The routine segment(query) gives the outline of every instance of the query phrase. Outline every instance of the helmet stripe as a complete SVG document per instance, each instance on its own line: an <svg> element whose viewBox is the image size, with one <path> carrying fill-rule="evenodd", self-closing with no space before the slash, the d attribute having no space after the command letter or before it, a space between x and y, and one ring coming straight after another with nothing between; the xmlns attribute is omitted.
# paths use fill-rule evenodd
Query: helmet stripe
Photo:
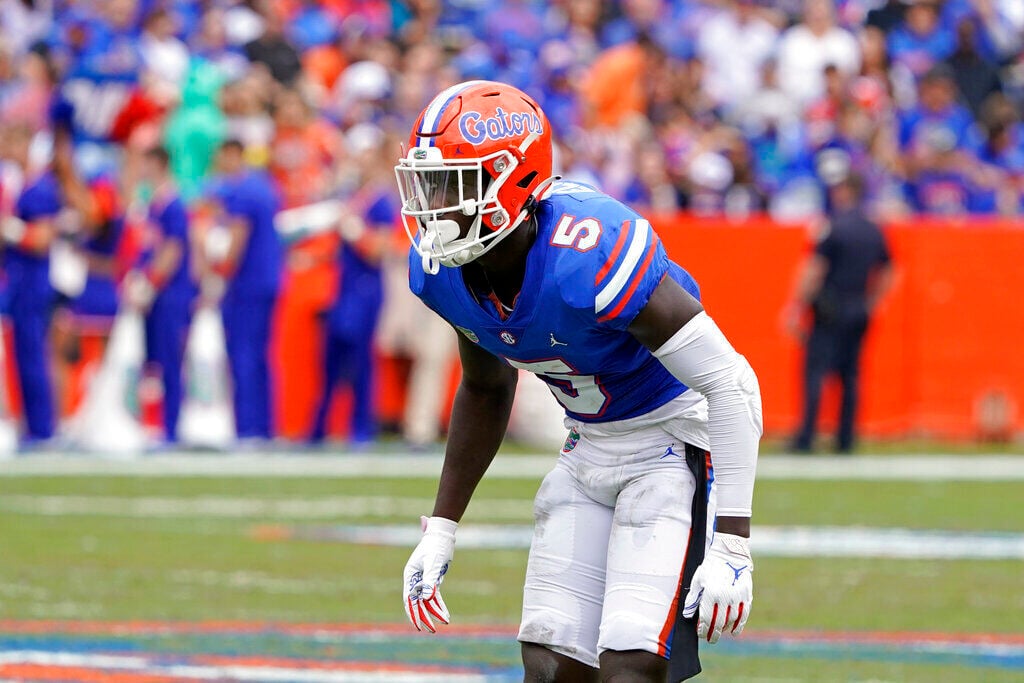
<svg viewBox="0 0 1024 683"><path fill-rule="evenodd" d="M423 133L434 133L443 113L457 96L467 88L485 82L481 80L474 80L460 83L450 87L435 97L425 111L419 132L420 133L419 146L434 146L434 137L423 137Z"/></svg>

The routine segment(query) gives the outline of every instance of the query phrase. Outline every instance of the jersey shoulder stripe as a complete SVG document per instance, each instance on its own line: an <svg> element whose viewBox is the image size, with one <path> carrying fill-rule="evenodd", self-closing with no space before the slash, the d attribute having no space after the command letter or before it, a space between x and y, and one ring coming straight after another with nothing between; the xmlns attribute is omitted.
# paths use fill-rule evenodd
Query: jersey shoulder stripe
<svg viewBox="0 0 1024 683"><path fill-rule="evenodd" d="M627 220L622 224L618 238L609 257L598 272L595 278L595 287L599 287L602 283L621 253L622 250L631 232L631 222Z"/></svg>
<svg viewBox="0 0 1024 683"><path fill-rule="evenodd" d="M650 241L640 265L633 273L623 295L618 299L618 303L607 312L595 311L598 315L598 322L606 322L617 317L632 300L641 282L643 282L653 262L659 243L657 235L652 231Z"/></svg>
<svg viewBox="0 0 1024 683"><path fill-rule="evenodd" d="M636 281L635 275L644 271L646 267L638 268L646 257L649 265L651 249L655 244L653 231L645 218L632 221L628 231L623 229L622 234L630 233L625 241L629 243L624 255L620 257L620 245L618 244L602 268L606 279L602 278L602 272L598 273L595 284L598 289L595 299L595 312L600 317L628 286Z"/></svg>

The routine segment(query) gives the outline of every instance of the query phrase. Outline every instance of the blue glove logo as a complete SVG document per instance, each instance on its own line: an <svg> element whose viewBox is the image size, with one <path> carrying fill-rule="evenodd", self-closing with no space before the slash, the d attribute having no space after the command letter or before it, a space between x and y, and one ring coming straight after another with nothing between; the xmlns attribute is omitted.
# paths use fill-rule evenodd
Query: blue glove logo
<svg viewBox="0 0 1024 683"><path fill-rule="evenodd" d="M738 568L735 567L728 562L724 563L731 569L733 570L735 576L732 585L735 585L741 576L743 571L747 569L749 565L744 565Z"/></svg>

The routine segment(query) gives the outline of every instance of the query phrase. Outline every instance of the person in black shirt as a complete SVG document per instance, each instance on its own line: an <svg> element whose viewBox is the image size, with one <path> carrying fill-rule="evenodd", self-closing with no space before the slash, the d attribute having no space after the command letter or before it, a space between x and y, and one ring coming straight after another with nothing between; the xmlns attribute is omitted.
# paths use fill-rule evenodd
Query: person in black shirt
<svg viewBox="0 0 1024 683"><path fill-rule="evenodd" d="M978 49L976 24L968 17L960 21L956 29L957 45L955 52L948 57L945 62L961 96L976 118L980 117L983 103L992 93L1002 92L1003 86L998 66L985 60Z"/></svg>
<svg viewBox="0 0 1024 683"><path fill-rule="evenodd" d="M882 5L868 11L865 22L866 26L876 28L887 34L902 23L906 10L906 6L908 3L904 0L887 0Z"/></svg>
<svg viewBox="0 0 1024 683"><path fill-rule="evenodd" d="M871 315L880 299L891 285L892 273L889 248L879 227L866 217L861 205L862 182L857 175L848 172L828 189L831 208L828 228L799 273L793 302L788 306L786 319L792 331L798 332L803 315L809 307L813 321L809 334L805 334L804 399L803 419L791 447L796 453L809 452L813 445L823 380L831 373L837 374L842 384L841 408L836 448L843 453L850 453L854 444L854 422L858 398L858 378L862 343Z"/></svg>
<svg viewBox="0 0 1024 683"><path fill-rule="evenodd" d="M261 15L264 20L265 28L262 35L244 46L245 55L251 62L265 65L275 81L287 85L293 84L301 74L302 68L301 59L297 51L284 35L284 24L276 9L269 5L264 6Z"/></svg>

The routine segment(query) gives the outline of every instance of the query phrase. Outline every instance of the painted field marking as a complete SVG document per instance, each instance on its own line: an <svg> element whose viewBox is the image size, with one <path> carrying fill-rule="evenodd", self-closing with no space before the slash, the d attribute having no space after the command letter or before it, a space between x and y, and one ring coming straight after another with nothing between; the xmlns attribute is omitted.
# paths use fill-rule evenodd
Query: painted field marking
<svg viewBox="0 0 1024 683"><path fill-rule="evenodd" d="M127 460L91 456L87 457L56 453L35 455L0 461L0 477L39 476L227 477L346 478L437 478L444 458L440 455L400 455L392 453L378 453L315 455L299 454L247 455L203 455L176 453L141 456ZM1008 455L861 456L850 457L763 455L758 464L758 479L809 480L922 481L1024 481L1024 456ZM554 466L556 457L552 455L499 455L488 470L487 478L540 478Z"/></svg>
<svg viewBox="0 0 1024 683"><path fill-rule="evenodd" d="M382 662L363 665L344 663L327 664L318 662L309 667L270 666L246 663L209 665L191 663L167 664L152 656L129 656L31 650L13 650L0 653L0 675L13 671L22 673L36 671L41 677L26 680L54 680L49 676L60 675L61 670L94 670L112 672L136 673L138 683L152 681L154 677L164 680L199 681L239 681L261 683L287 682L292 683L419 683L484 683L500 679L492 675L433 667L435 671L417 670L413 667L386 666ZM120 682L124 677L118 676Z"/></svg>
<svg viewBox="0 0 1024 683"><path fill-rule="evenodd" d="M521 680L514 626L462 626L443 630L436 638L444 645L430 652L437 656L419 661L396 661L395 653L422 654L422 637L405 624L298 624L231 622L81 622L0 620L0 680L41 681L108 680L101 675L126 683L161 681L230 680L254 682L345 683L352 681L500 681ZM766 631L749 629L740 640L725 639L711 652L727 656L958 665L977 668L980 681L984 669L1024 670L1024 635L986 633ZM169 651L161 653L161 636L169 637ZM101 649L97 649L96 636L103 637ZM346 644L338 650L333 642Z"/></svg>

